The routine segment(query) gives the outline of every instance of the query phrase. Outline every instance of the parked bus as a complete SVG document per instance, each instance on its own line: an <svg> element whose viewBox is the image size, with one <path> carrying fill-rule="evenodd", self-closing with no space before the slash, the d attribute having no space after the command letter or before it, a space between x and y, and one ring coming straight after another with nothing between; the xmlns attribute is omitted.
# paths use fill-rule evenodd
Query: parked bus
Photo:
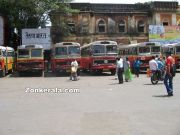
<svg viewBox="0 0 180 135"><path fill-rule="evenodd" d="M111 74L115 74L116 70L116 57L118 56L117 53L117 42L113 41L96 41L86 45L85 45L81 47L81 52L82 60L81 58L82 64L82 69L84 70L88 70L92 73L99 72L99 73L104 72L111 72Z"/></svg>
<svg viewBox="0 0 180 135"><path fill-rule="evenodd" d="M160 43L156 42L146 42L138 44L137 50L138 56L140 60L142 63L140 67L140 71L146 71L149 66L149 61L153 58L151 57L156 56L161 57L162 55L162 48Z"/></svg>
<svg viewBox="0 0 180 135"><path fill-rule="evenodd" d="M118 50L119 48L118 52L119 50L119 54L118 55L123 58L126 57L128 57L129 63L130 61L131 67L134 65L132 65L136 59L138 55L137 48L138 44L131 44L129 45L123 45L119 46Z"/></svg>
<svg viewBox="0 0 180 135"><path fill-rule="evenodd" d="M43 76L44 72L44 57L43 53L44 53L43 47L42 45L38 45L34 44L36 45L24 45L18 46L17 51L17 70L20 76L27 72L34 72L38 73L41 76Z"/></svg>
<svg viewBox="0 0 180 135"><path fill-rule="evenodd" d="M14 69L14 49L10 47L8 47L0 46L0 76L3 77L8 73L10 72L12 73Z"/></svg>
<svg viewBox="0 0 180 135"><path fill-rule="evenodd" d="M128 45L124 45L119 47L119 55L122 57L126 57L124 56L128 57L131 64L133 66L134 61L138 58L140 59L141 63L142 63L140 67L140 71L146 71L149 66L149 62L152 58L152 56L161 56L162 54L162 48L160 43L156 42L144 42L142 43L132 44Z"/></svg>
<svg viewBox="0 0 180 135"><path fill-rule="evenodd" d="M81 67L81 59L80 44L76 42L63 42L59 43L56 43L52 48L52 57L51 59L52 71L57 74L58 73L70 73L71 71L71 63L75 58L76 60L77 61L79 66L78 71L78 75L79 73L79 71Z"/></svg>
<svg viewBox="0 0 180 135"><path fill-rule="evenodd" d="M176 43L172 44L167 44L163 45L162 49L163 47L163 53L164 57L166 52L171 52L173 57L174 57L175 61L176 67L178 70L180 67L180 43Z"/></svg>

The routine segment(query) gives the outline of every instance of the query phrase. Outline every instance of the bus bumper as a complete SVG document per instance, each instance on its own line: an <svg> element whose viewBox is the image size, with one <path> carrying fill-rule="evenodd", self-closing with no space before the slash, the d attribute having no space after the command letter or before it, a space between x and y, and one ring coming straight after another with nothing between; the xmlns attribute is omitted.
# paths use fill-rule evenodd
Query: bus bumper
<svg viewBox="0 0 180 135"><path fill-rule="evenodd" d="M97 71L109 72L108 71L116 70L116 66L112 65L108 65L110 66L92 66L92 70Z"/></svg>
<svg viewBox="0 0 180 135"><path fill-rule="evenodd" d="M36 72L43 71L45 69L43 68L18 68L17 71L20 72Z"/></svg>

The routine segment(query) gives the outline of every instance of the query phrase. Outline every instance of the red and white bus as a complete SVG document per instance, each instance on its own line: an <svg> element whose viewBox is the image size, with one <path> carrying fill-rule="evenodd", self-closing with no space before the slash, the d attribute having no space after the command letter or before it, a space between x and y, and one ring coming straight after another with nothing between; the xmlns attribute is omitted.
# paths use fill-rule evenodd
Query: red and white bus
<svg viewBox="0 0 180 135"><path fill-rule="evenodd" d="M139 48L137 46L139 45L137 44L131 44L129 45L120 45L118 49L120 50L118 50L119 54L118 55L123 58L124 57L128 57L129 62L130 62L132 68L132 65L137 58L138 56L137 48Z"/></svg>
<svg viewBox="0 0 180 135"><path fill-rule="evenodd" d="M82 69L84 70L88 70L92 73L94 73L99 72L97 73L106 72L111 72L111 74L115 74L116 70L116 57L118 56L117 53L117 42L113 41L96 41L86 45L82 46L81 49L81 55Z"/></svg>
<svg viewBox="0 0 180 135"><path fill-rule="evenodd" d="M52 71L57 74L58 73L70 73L71 71L71 63L75 58L78 63L79 67L78 69L80 70L81 62L81 57L80 44L76 42L60 42L62 43L57 43L53 45L52 50L52 54L51 61Z"/></svg>
<svg viewBox="0 0 180 135"><path fill-rule="evenodd" d="M164 57L166 52L171 52L173 57L174 57L176 66L176 68L178 68L179 70L180 66L180 43L175 43L173 44L169 44L163 45L162 49L163 47L163 50Z"/></svg>
<svg viewBox="0 0 180 135"><path fill-rule="evenodd" d="M160 43L156 42L146 42L138 44L137 50L138 56L138 57L142 63L140 67L140 71L146 71L147 69L148 67L149 69L149 61L153 58L151 57L156 56L161 57L162 55L162 47L161 47L162 45Z"/></svg>
<svg viewBox="0 0 180 135"><path fill-rule="evenodd" d="M149 62L152 58L152 56L161 56L162 54L162 48L160 43L156 42L145 42L141 43L127 45L124 45L119 47L119 54L121 57L125 56L129 58L130 63L133 64L137 57L138 58L139 58L141 62L142 63L140 67L140 71L146 71L149 66Z"/></svg>

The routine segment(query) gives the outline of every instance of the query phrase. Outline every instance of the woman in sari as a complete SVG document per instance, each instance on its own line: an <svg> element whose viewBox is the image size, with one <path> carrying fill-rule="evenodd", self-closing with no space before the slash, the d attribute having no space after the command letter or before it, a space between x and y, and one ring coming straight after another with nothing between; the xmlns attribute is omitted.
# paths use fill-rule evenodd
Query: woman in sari
<svg viewBox="0 0 180 135"><path fill-rule="evenodd" d="M125 81L127 82L132 80L132 76L130 67L130 63L127 57L126 58L124 62L124 69Z"/></svg>

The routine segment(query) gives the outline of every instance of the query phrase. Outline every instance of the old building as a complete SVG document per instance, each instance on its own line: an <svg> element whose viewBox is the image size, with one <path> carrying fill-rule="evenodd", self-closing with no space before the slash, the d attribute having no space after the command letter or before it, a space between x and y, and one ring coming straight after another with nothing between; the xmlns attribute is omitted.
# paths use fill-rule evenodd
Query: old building
<svg viewBox="0 0 180 135"><path fill-rule="evenodd" d="M141 42L148 41L148 29L149 25L179 25L180 21L180 17L178 9L178 2L174 2L154 2L148 3L126 4L106 4L84 3L70 3L71 8L80 10L78 11L80 12L66 15L62 12L54 12L51 14L52 22L52 42L69 41L78 41L81 45L97 40L113 40L123 44L127 44L135 42ZM71 32L71 36L67 36L61 37L61 30L58 26L63 22L69 26Z"/></svg>

